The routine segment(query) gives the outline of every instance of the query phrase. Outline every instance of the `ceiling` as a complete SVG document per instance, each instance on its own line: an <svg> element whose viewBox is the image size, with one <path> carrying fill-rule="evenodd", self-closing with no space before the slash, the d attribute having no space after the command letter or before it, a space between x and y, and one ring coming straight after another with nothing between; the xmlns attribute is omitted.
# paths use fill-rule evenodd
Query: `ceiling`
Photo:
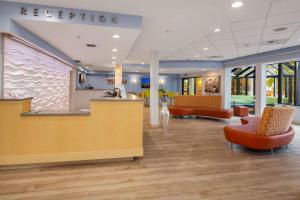
<svg viewBox="0 0 300 200"><path fill-rule="evenodd" d="M196 60L223 60L293 46L300 44L300 0L242 0L245 6L235 9L231 7L232 0L132 0L76 0L72 1L66 0L23 0L19 2L42 4L65 7L94 10L138 15L143 16L143 26L140 34L126 57L122 61L126 63L149 63L151 50L159 50L160 60L183 60L187 59ZM283 31L275 32L275 28L287 28ZM221 29L217 34L213 31L217 28ZM85 55L84 51L79 51Z"/></svg>
<svg viewBox="0 0 300 200"><path fill-rule="evenodd" d="M81 64L88 68L96 70L111 70L114 66L113 62L120 63L127 58L132 46L140 33L140 30L136 29L128 29L124 28L93 26L89 25L69 24L57 22L49 22L33 20L18 20L16 22L22 26L48 42L60 50L73 59L80 61ZM121 39L114 39L112 36L116 33L120 35ZM88 47L87 44L93 44L97 47ZM112 49L118 49L118 52L113 52ZM116 57L113 60L112 57Z"/></svg>

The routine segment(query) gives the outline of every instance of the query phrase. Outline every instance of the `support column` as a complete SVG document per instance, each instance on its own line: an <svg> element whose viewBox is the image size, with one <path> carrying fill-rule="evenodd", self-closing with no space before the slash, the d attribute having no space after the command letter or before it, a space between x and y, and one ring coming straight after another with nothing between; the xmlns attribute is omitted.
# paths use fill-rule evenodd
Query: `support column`
<svg viewBox="0 0 300 200"><path fill-rule="evenodd" d="M115 88L121 88L122 84L122 66L123 65L117 64L115 66Z"/></svg>
<svg viewBox="0 0 300 200"><path fill-rule="evenodd" d="M295 104L296 106L300 106L300 61L298 61L296 62L295 75Z"/></svg>
<svg viewBox="0 0 300 200"><path fill-rule="evenodd" d="M231 74L232 68L224 68L224 74L222 84L223 85L222 87L224 91L223 92L223 107L226 109L230 109L231 107Z"/></svg>
<svg viewBox="0 0 300 200"><path fill-rule="evenodd" d="M266 65L261 63L257 63L259 64L256 64L256 84L255 107L255 115L257 116L261 116L265 107L266 107Z"/></svg>
<svg viewBox="0 0 300 200"><path fill-rule="evenodd" d="M150 72L150 122L151 126L156 127L160 126L159 125L159 100L158 102L159 95L158 91L159 81L159 64L158 51L152 51L151 55Z"/></svg>
<svg viewBox="0 0 300 200"><path fill-rule="evenodd" d="M0 98L3 98L4 82L4 37L3 33L0 33Z"/></svg>

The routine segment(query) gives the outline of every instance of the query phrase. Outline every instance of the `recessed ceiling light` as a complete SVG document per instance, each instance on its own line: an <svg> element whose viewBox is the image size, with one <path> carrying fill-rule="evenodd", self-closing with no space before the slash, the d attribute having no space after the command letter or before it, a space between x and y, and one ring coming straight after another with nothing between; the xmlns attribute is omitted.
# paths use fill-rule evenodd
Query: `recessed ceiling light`
<svg viewBox="0 0 300 200"><path fill-rule="evenodd" d="M118 52L118 49L112 49L113 52Z"/></svg>
<svg viewBox="0 0 300 200"><path fill-rule="evenodd" d="M89 43L85 45L88 47L96 47L96 45L94 44L89 44Z"/></svg>
<svg viewBox="0 0 300 200"><path fill-rule="evenodd" d="M217 27L214 31L215 33L220 32L220 29L218 28Z"/></svg>
<svg viewBox="0 0 300 200"><path fill-rule="evenodd" d="M115 39L118 39L122 37L118 34L114 34L111 36Z"/></svg>
<svg viewBox="0 0 300 200"><path fill-rule="evenodd" d="M242 6L243 6L243 2L239 1L235 1L237 2L233 2L231 5L232 8L238 8Z"/></svg>
<svg viewBox="0 0 300 200"><path fill-rule="evenodd" d="M206 71L205 67L203 70L202 68L202 71Z"/></svg>
<svg viewBox="0 0 300 200"><path fill-rule="evenodd" d="M139 70L134 71L137 73L138 71Z"/></svg>
<svg viewBox="0 0 300 200"><path fill-rule="evenodd" d="M112 64L116 64L117 63L113 61Z"/></svg>
<svg viewBox="0 0 300 200"><path fill-rule="evenodd" d="M140 63L143 65L146 63L142 62Z"/></svg>
<svg viewBox="0 0 300 200"><path fill-rule="evenodd" d="M112 59L117 59L117 57L115 56L113 56Z"/></svg>
<svg viewBox="0 0 300 200"><path fill-rule="evenodd" d="M289 28L285 27L281 27L273 29L274 32L278 32L287 30Z"/></svg>
<svg viewBox="0 0 300 200"><path fill-rule="evenodd" d="M196 58L200 58L199 57L198 53L197 55L195 55Z"/></svg>
<svg viewBox="0 0 300 200"><path fill-rule="evenodd" d="M209 49L206 47L202 49L206 50L205 51Z"/></svg>

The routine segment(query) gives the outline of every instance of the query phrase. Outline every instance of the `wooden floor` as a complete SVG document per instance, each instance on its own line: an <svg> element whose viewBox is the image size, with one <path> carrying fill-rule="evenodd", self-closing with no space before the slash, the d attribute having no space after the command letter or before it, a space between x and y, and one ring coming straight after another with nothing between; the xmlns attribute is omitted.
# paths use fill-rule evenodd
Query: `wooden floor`
<svg viewBox="0 0 300 200"><path fill-rule="evenodd" d="M163 132L159 129L149 127L148 110L145 110L144 140L145 154L144 158L133 161L106 163L70 165L34 168L28 169L0 170L0 200L13 199L26 199L30 200L45 199L65 200L70 199L97 200L101 199L114 200L142 199L143 200L154 199L203 200L201 199L214 200L293 200L300 199L300 127L296 127L296 137L288 149L277 149L272 157L269 152L257 152L234 146L234 151L230 152L230 147L225 141L222 129L225 125L238 122L237 118L227 121L202 119L170 119L170 124L167 132Z"/></svg>

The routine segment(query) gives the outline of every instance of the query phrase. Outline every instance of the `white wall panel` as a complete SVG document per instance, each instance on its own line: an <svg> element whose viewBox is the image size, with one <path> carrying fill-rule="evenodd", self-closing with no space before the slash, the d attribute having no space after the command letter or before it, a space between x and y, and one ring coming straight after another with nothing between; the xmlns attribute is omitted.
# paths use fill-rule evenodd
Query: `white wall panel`
<svg viewBox="0 0 300 200"><path fill-rule="evenodd" d="M68 65L55 58L8 37L4 37L4 97L10 97L16 95L16 97L33 97L32 106L33 110L68 110L70 101L70 71L73 69Z"/></svg>

